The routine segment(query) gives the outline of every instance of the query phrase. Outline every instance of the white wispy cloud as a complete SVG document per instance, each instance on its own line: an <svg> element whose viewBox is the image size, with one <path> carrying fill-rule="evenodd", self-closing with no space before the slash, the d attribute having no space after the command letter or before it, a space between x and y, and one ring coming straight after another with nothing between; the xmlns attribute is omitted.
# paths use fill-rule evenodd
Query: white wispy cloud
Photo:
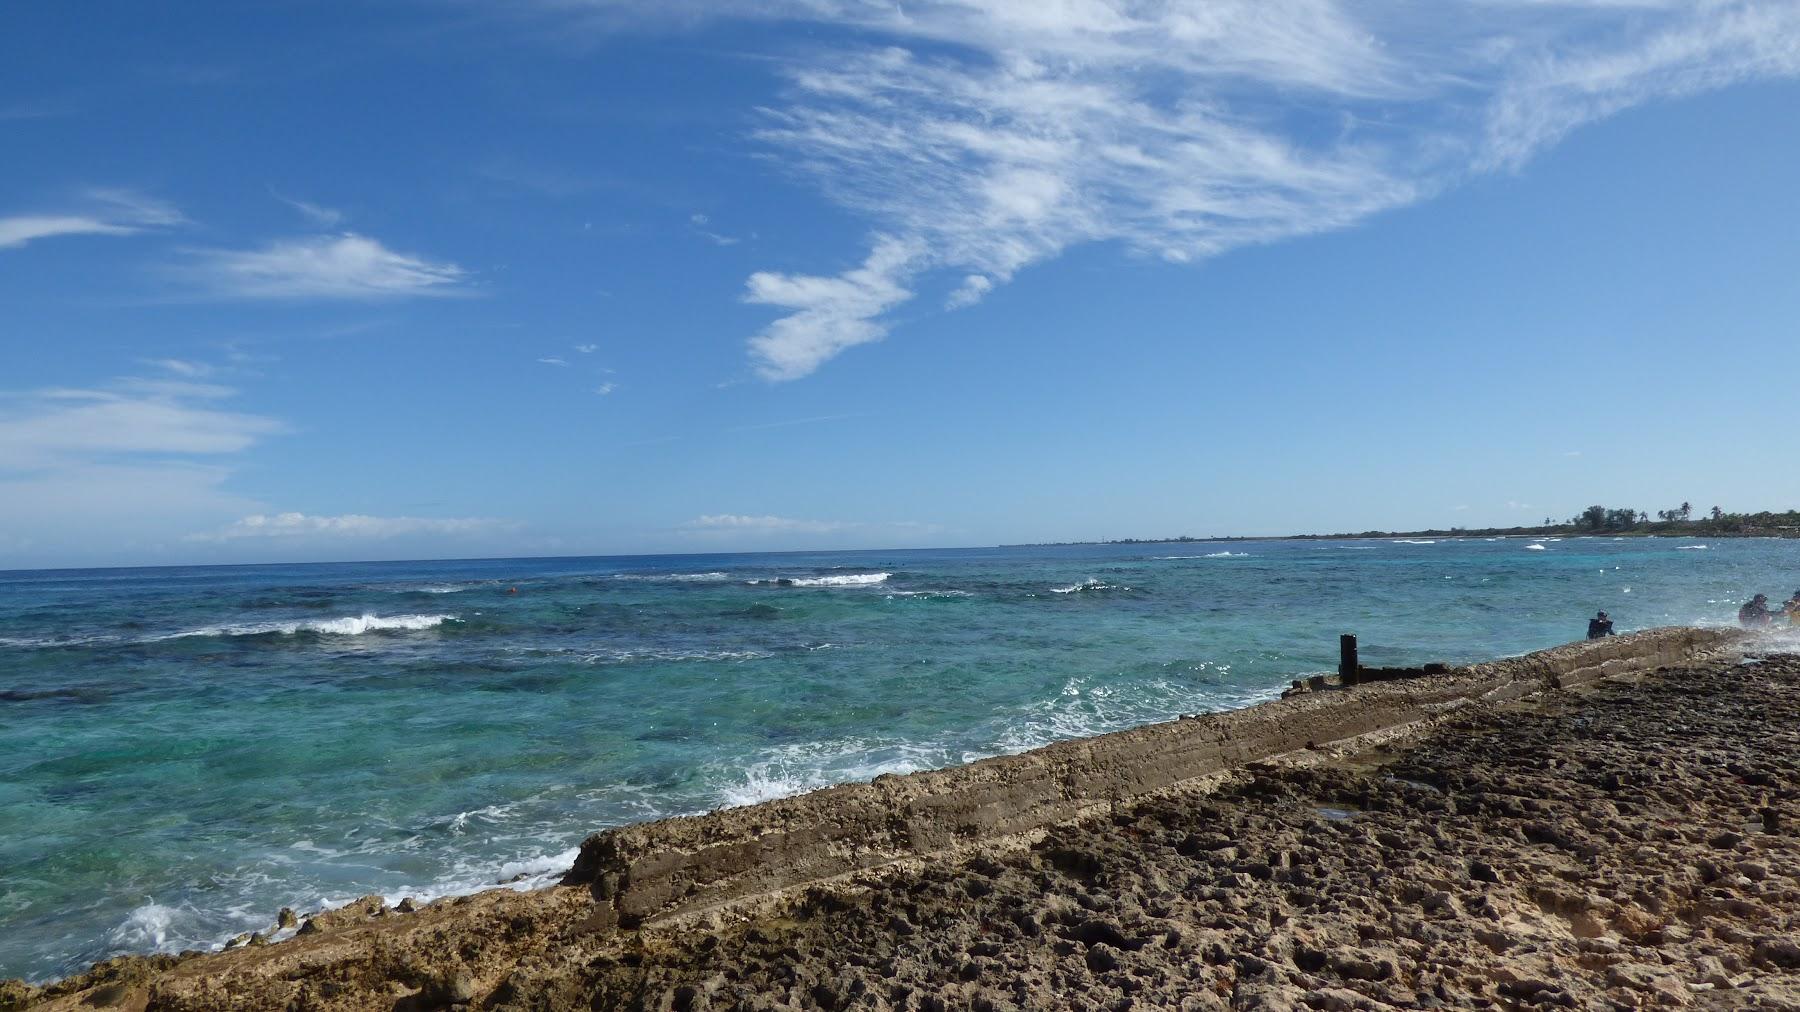
<svg viewBox="0 0 1800 1012"><path fill-rule="evenodd" d="M535 360L539 363L559 367L566 367L569 365L568 361L559 357L550 356L552 357L541 357Z"/></svg>
<svg viewBox="0 0 1800 1012"><path fill-rule="evenodd" d="M1106 243L1173 262L1196 262L1236 248L1347 227L1385 210L1421 201L1478 173L1515 169L1577 127L1635 105L1752 80L1800 75L1800 5L1790 0L1478 0L1423 8L1410 0L920 0L902 5L854 0L543 0L540 8L606 30L680 26L718 18L784 20L828 26L811 48L782 53L787 92L761 112L754 134L787 170L865 218L874 237L867 262L836 276L755 273L746 298L787 312L748 342L752 363L766 380L796 380L844 350L885 336L890 312L942 278L955 279L943 303L952 309L972 304L1023 269L1081 244Z"/></svg>
<svg viewBox="0 0 1800 1012"><path fill-rule="evenodd" d="M255 511L262 504L229 489L232 467L238 456L288 427L276 418L222 408L236 390L196 379L213 371L200 363L190 370L163 366L167 375L123 378L104 385L78 388L48 388L0 393L0 529L45 545L59 545L78 556L82 545L141 546L175 538L197 525Z"/></svg>
<svg viewBox="0 0 1800 1012"><path fill-rule="evenodd" d="M265 416L221 410L211 404L236 393L228 387L183 381L131 378L103 388L49 388L0 396L0 468L33 469L75 466L137 455L209 456L241 452L266 436L286 430L281 422Z"/></svg>
<svg viewBox="0 0 1800 1012"><path fill-rule="evenodd" d="M384 539L415 536L450 536L487 533L516 526L506 521L489 518L431 518L400 516L388 517L358 514L326 515L285 512L273 514L251 514L217 530L188 535L185 541L214 542L244 539Z"/></svg>
<svg viewBox="0 0 1800 1012"><path fill-rule="evenodd" d="M883 339L889 328L877 319L887 310L911 297L903 283L915 272L925 250L918 241L885 238L878 241L866 260L858 267L832 277L759 272L750 277L745 301L791 311L750 340L751 355L759 374L769 380L791 380L810 374L822 363L849 347Z"/></svg>
<svg viewBox="0 0 1800 1012"><path fill-rule="evenodd" d="M178 272L215 295L238 298L318 298L373 299L467 294L468 272L462 267L391 250L376 239L352 233L284 239L256 249L232 250L217 249L194 251L191 261Z"/></svg>
<svg viewBox="0 0 1800 1012"><path fill-rule="evenodd" d="M210 364L188 360L169 358L142 359L144 364L151 365L187 378L201 378L211 375L216 369Z"/></svg>
<svg viewBox="0 0 1800 1012"><path fill-rule="evenodd" d="M326 228L335 228L344 221L345 215L339 210L281 194L271 188L269 192L277 200L293 209L319 226Z"/></svg>
<svg viewBox="0 0 1800 1012"><path fill-rule="evenodd" d="M598 344L582 344L574 345L573 349L579 353L584 354L592 354L598 350Z"/></svg>
<svg viewBox="0 0 1800 1012"><path fill-rule="evenodd" d="M868 417L868 412L856 412L839 414L814 416L732 426L724 431L735 432L756 431L824 423Z"/></svg>
<svg viewBox="0 0 1800 1012"><path fill-rule="evenodd" d="M595 394L601 396L607 396L614 392L617 388L617 384L613 382L604 382L593 389Z"/></svg>
<svg viewBox="0 0 1800 1012"><path fill-rule="evenodd" d="M817 534L832 533L855 529L864 525L849 522L800 519L767 515L704 514L682 525L681 529L689 532L710 533L725 532L758 534L781 533L808 533Z"/></svg>
<svg viewBox="0 0 1800 1012"><path fill-rule="evenodd" d="M92 189L82 193L66 207L54 210L0 217L0 249L22 246L41 239L80 235L127 235L184 224L186 218L170 204L126 190Z"/></svg>
<svg viewBox="0 0 1800 1012"><path fill-rule="evenodd" d="M695 213L690 216L690 223L695 232L717 245L724 246L731 246L742 242L740 238L719 233L709 228L710 220L708 215L701 213Z"/></svg>
<svg viewBox="0 0 1800 1012"><path fill-rule="evenodd" d="M899 541L927 538L942 532L944 528L936 524L913 521L849 521L786 517L774 515L709 514L700 516L677 527L677 532L691 537L724 540L743 538L778 539L783 536L803 535L810 536L855 535L858 540L865 541L876 538L889 538Z"/></svg>

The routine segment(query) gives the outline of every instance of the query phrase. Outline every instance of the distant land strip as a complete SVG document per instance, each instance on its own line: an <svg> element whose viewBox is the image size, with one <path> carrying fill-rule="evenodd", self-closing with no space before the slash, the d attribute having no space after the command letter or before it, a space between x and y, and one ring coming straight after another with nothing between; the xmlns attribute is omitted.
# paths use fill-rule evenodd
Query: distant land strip
<svg viewBox="0 0 1800 1012"><path fill-rule="evenodd" d="M1743 538L1748 537L1800 538L1800 509L1783 512L1729 513L1714 507L1710 514L1694 517L1685 503L1681 508L1660 512L1654 521L1641 511L1593 506L1567 521L1528 526L1477 528L1450 527L1410 531L1373 530L1324 534L1298 534L1274 536L1228 536L1106 539L1085 541L1003 544L1001 548L1047 547L1087 545L1136 545L1356 539L1570 536Z"/></svg>

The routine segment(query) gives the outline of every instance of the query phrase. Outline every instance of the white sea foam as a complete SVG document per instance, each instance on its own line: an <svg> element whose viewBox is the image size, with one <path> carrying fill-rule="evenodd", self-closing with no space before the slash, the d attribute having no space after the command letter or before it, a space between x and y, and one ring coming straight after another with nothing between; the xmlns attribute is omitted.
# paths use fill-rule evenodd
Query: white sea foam
<svg viewBox="0 0 1800 1012"><path fill-rule="evenodd" d="M708 571L710 572L648 574L626 573L614 574L612 578L616 580L648 582L689 583L699 583L722 582L730 579L730 575L724 572Z"/></svg>
<svg viewBox="0 0 1800 1012"><path fill-rule="evenodd" d="M457 616L442 614L410 614L383 616L366 613L360 616L347 616L330 619L234 624L211 626L150 638L154 641L198 637L221 637L311 633L323 635L352 636L385 631L419 631L436 628L448 622L462 621Z"/></svg>
<svg viewBox="0 0 1800 1012"><path fill-rule="evenodd" d="M731 662L757 660L772 657L770 653L753 650L684 650L625 649L585 653L577 659L582 663L600 666L647 662L658 663L707 662Z"/></svg>
<svg viewBox="0 0 1800 1012"><path fill-rule="evenodd" d="M6 647L22 649L34 649L64 647L75 647L100 643L117 642L118 636L77 636L75 637L0 637L0 647Z"/></svg>
<svg viewBox="0 0 1800 1012"><path fill-rule="evenodd" d="M1708 550L1709 546L1705 544L1700 544L1698 545L1691 545L1677 546L1677 550Z"/></svg>
<svg viewBox="0 0 1800 1012"><path fill-rule="evenodd" d="M1051 588L1051 593L1062 594L1068 594L1098 592L1112 590L1132 590L1129 587L1107 583L1097 578L1090 578L1079 583L1065 587Z"/></svg>
<svg viewBox="0 0 1800 1012"><path fill-rule="evenodd" d="M971 592L959 590L897 590L888 592L884 595L888 600L899 599L919 598L928 599L952 599L973 597Z"/></svg>
<svg viewBox="0 0 1800 1012"><path fill-rule="evenodd" d="M1094 684L1086 677L1069 677L1056 695L1001 718L996 750L1002 754L1015 754L1059 741L1091 736L1171 719L1184 712L1233 709L1280 697L1280 686L1241 689L1220 687L1198 689L1194 685L1158 679L1121 685ZM961 758L965 763L983 756L972 753Z"/></svg>
<svg viewBox="0 0 1800 1012"><path fill-rule="evenodd" d="M1232 552L1228 550L1201 555L1158 556L1153 558L1159 561L1194 560L1212 558L1223 558L1248 557L1249 553L1243 552Z"/></svg>
<svg viewBox="0 0 1800 1012"><path fill-rule="evenodd" d="M1438 541L1432 540L1406 539L1396 539L1394 543L1401 544L1424 545L1435 545Z"/></svg>
<svg viewBox="0 0 1800 1012"><path fill-rule="evenodd" d="M759 757L737 769L719 772L718 807L738 807L788 797L840 783L866 781L885 774L901 774L950 765L959 761L938 743L880 742L855 737L823 742L785 745L766 750Z"/></svg>
<svg viewBox="0 0 1800 1012"><path fill-rule="evenodd" d="M747 582L754 585L776 585L803 588L832 587L853 587L870 586L886 582L893 574L885 572L876 573L844 574L811 577L793 577L752 580Z"/></svg>
<svg viewBox="0 0 1800 1012"><path fill-rule="evenodd" d="M165 946L178 913L177 909L150 901L131 910L123 921L111 934L109 939L113 945L127 951L160 950Z"/></svg>
<svg viewBox="0 0 1800 1012"><path fill-rule="evenodd" d="M1548 550L1545 545L1533 543L1525 546L1525 550L1544 551Z"/></svg>

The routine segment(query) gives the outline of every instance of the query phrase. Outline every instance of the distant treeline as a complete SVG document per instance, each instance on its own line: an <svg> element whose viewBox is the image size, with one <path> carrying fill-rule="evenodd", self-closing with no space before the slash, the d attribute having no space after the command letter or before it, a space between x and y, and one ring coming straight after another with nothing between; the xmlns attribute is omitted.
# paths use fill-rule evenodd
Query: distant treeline
<svg viewBox="0 0 1800 1012"><path fill-rule="evenodd" d="M1408 531L1373 530L1327 534L1292 535L1285 538L1258 539L1233 537L1217 538L1182 537L1162 539L1124 539L1098 542L1118 545L1261 540L1295 540L1398 537L1533 536L1579 535L1748 537L1753 536L1800 537L1800 509L1783 512L1730 513L1716 506L1700 514L1686 501L1679 506L1651 514L1643 510L1592 505L1564 522L1546 516L1542 525L1499 528L1469 528L1461 527Z"/></svg>

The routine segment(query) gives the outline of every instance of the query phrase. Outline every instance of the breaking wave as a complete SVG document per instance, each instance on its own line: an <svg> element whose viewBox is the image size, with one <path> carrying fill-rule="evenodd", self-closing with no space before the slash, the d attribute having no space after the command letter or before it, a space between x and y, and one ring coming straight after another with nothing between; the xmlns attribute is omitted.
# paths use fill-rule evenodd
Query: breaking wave
<svg viewBox="0 0 1800 1012"><path fill-rule="evenodd" d="M1069 594L1099 592L1115 590L1130 591L1132 588L1126 586L1107 583L1097 578L1090 578L1079 583L1070 586L1051 589L1051 593L1062 594Z"/></svg>
<svg viewBox="0 0 1800 1012"><path fill-rule="evenodd" d="M461 622L457 616L441 614L432 615L414 614L387 616L365 614L331 619L234 624L203 627L153 638L159 640L205 637L222 637L309 634L343 636L352 636L375 632L418 631L436 628L448 622Z"/></svg>
<svg viewBox="0 0 1800 1012"><path fill-rule="evenodd" d="M710 571L710 572L650 574L622 573L613 575L611 579L627 581L668 583L702 583L721 582L730 579L729 573Z"/></svg>
<svg viewBox="0 0 1800 1012"><path fill-rule="evenodd" d="M830 587L852 587L876 585L887 581L893 574L886 572L833 575L814 577L786 577L747 581L752 585L770 585L803 588Z"/></svg>

